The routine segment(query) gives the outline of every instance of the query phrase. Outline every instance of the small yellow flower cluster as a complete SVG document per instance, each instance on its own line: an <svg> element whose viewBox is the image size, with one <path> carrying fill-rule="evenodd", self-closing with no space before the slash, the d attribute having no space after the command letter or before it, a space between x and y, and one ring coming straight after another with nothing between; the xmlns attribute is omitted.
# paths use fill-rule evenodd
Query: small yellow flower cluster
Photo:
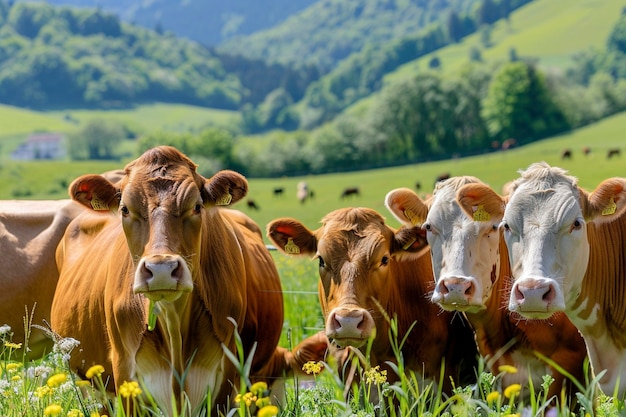
<svg viewBox="0 0 626 417"><path fill-rule="evenodd" d="M323 370L324 366L323 362L316 362L310 361L306 363L305 363L302 368L305 373L310 375L311 374L317 375L318 374Z"/></svg>
<svg viewBox="0 0 626 417"><path fill-rule="evenodd" d="M19 349L22 347L22 343L5 342L4 345L4 346L9 348L12 349Z"/></svg>
<svg viewBox="0 0 626 417"><path fill-rule="evenodd" d="M42 398L52 394L53 390L47 385L43 386L41 386L36 389L35 392L35 396L39 398Z"/></svg>
<svg viewBox="0 0 626 417"><path fill-rule="evenodd" d="M44 415L47 416L57 416L63 412L61 411L63 411L61 406L57 404L52 404L47 406L44 410Z"/></svg>
<svg viewBox="0 0 626 417"><path fill-rule="evenodd" d="M504 396L507 398L512 398L520 392L522 388L520 384L510 384L504 391Z"/></svg>
<svg viewBox="0 0 626 417"><path fill-rule="evenodd" d="M500 398L500 393L497 391L493 391L489 393L486 398L487 403L491 405L492 404L496 403Z"/></svg>
<svg viewBox="0 0 626 417"><path fill-rule="evenodd" d="M502 365L498 367L498 370L501 372L513 374L517 373L519 371L514 366L508 365Z"/></svg>
<svg viewBox="0 0 626 417"><path fill-rule="evenodd" d="M129 382L125 380L119 389L119 393L122 397L127 398L131 398L129 397L135 398L143 392L139 386L138 382L134 381Z"/></svg>
<svg viewBox="0 0 626 417"><path fill-rule="evenodd" d="M380 367L377 365L364 372L365 383L371 384L380 385L387 382L387 371L385 370L380 371Z"/></svg>
<svg viewBox="0 0 626 417"><path fill-rule="evenodd" d="M94 365L88 369L85 375L87 379L92 379L92 378L100 376L105 370L103 366L101 365Z"/></svg>
<svg viewBox="0 0 626 417"><path fill-rule="evenodd" d="M68 376L64 373L60 373L50 376L47 381L47 386L51 388L54 388L59 386L66 382Z"/></svg>
<svg viewBox="0 0 626 417"><path fill-rule="evenodd" d="M279 411L278 407L272 405L268 393L268 387L267 383L261 381L256 383L251 386L249 391L244 394L238 394L235 399L236 404L245 405L249 410L253 405L257 410L257 417L274 417L278 415Z"/></svg>
<svg viewBox="0 0 626 417"><path fill-rule="evenodd" d="M72 409L68 411L67 416L68 417L84 417L84 416L83 412L77 409Z"/></svg>

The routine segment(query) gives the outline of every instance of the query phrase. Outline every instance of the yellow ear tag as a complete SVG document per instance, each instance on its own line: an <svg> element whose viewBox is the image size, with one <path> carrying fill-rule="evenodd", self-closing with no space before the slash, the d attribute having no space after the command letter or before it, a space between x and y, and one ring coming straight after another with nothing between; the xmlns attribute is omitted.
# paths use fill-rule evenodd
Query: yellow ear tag
<svg viewBox="0 0 626 417"><path fill-rule="evenodd" d="M407 250L418 240L416 239L418 238L414 237L404 245L402 249L406 251Z"/></svg>
<svg viewBox="0 0 626 417"><path fill-rule="evenodd" d="M104 202L98 199L96 195L94 193L91 200L91 205L94 210L100 211L105 210L109 210L109 205Z"/></svg>
<svg viewBox="0 0 626 417"><path fill-rule="evenodd" d="M420 219L418 217L412 210L407 208L403 212L406 218L408 218L412 225L417 225L420 223Z"/></svg>
<svg viewBox="0 0 626 417"><path fill-rule="evenodd" d="M609 203L603 210L602 209L601 215L605 216L614 214L616 211L617 206L612 196Z"/></svg>
<svg viewBox="0 0 626 417"><path fill-rule="evenodd" d="M294 243L292 238L288 238L288 241L284 248L285 253L290 254L300 254L300 248Z"/></svg>
<svg viewBox="0 0 626 417"><path fill-rule="evenodd" d="M485 222L490 220L490 214L485 210L483 205L479 205L476 210L473 214L473 220L476 221L481 222Z"/></svg>
<svg viewBox="0 0 626 417"><path fill-rule="evenodd" d="M216 205L225 206L229 205L231 203L232 199L232 195L229 193L226 194L216 201Z"/></svg>

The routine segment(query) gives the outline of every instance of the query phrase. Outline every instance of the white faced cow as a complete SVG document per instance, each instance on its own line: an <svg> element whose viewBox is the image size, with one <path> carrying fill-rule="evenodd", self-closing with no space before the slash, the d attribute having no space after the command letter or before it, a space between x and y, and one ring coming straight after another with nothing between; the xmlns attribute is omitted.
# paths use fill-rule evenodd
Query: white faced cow
<svg viewBox="0 0 626 417"><path fill-rule="evenodd" d="M552 375L555 380L548 393L549 397L558 397L568 378L536 356L535 351L548 357L580 381L584 379L585 344L578 331L563 313L558 314L547 320L520 320L519 315L509 313L506 309L511 276L506 245L498 228L504 212L505 200L474 176L453 177L437 184L430 200L424 203L411 189L403 188L389 192L384 203L398 220L405 224L422 224L427 233L436 285L431 300L445 310L463 312L474 329L479 352L487 361L492 373L497 374L501 365L511 365L518 369L517 373L504 375L502 383L506 386L517 383L527 388L531 377L536 388L540 386L544 375Z"/></svg>
<svg viewBox="0 0 626 417"><path fill-rule="evenodd" d="M505 238L515 281L510 294L509 309L529 318L548 319L558 312L564 311L580 331L586 343L593 371L597 374L606 371L600 383L603 392L612 395L615 389L621 398L626 391L626 304L623 299L626 289L626 178L612 178L605 180L591 193L579 188L576 179L563 170L544 163L536 163L521 173L521 177L514 182L504 215L503 224Z"/></svg>

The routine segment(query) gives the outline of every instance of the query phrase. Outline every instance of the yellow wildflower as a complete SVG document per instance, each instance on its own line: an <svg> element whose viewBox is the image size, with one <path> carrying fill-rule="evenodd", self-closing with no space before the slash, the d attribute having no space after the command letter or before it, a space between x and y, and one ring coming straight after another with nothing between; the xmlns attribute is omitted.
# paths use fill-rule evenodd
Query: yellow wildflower
<svg viewBox="0 0 626 417"><path fill-rule="evenodd" d="M508 365L502 365L498 367L499 371L502 372L513 374L517 373L519 371L514 366Z"/></svg>
<svg viewBox="0 0 626 417"><path fill-rule="evenodd" d="M259 408L259 409L271 404L270 399L269 397L264 397L262 398L258 398L255 403L256 407Z"/></svg>
<svg viewBox="0 0 626 417"><path fill-rule="evenodd" d="M51 394L52 392L51 388L46 385L45 386L41 386L36 389L35 392L35 396L39 397L37 398L42 398L46 396Z"/></svg>
<svg viewBox="0 0 626 417"><path fill-rule="evenodd" d="M47 383L48 386L52 388L57 387L61 385L66 382L68 376L64 373L60 373L58 374L52 375L52 376L48 378Z"/></svg>
<svg viewBox="0 0 626 417"><path fill-rule="evenodd" d="M4 345L6 347L13 349L20 349L22 345L22 343L5 342Z"/></svg>
<svg viewBox="0 0 626 417"><path fill-rule="evenodd" d="M44 409L44 415L47 416L57 416L62 412L62 408L60 405L56 404L51 404Z"/></svg>
<svg viewBox="0 0 626 417"><path fill-rule="evenodd" d="M15 371L20 368L22 364L20 363L15 362L11 363L8 363L5 368L6 370L6 371L10 372Z"/></svg>
<svg viewBox="0 0 626 417"><path fill-rule="evenodd" d="M259 410L257 414L258 417L274 417L278 416L279 410L277 406L271 405L267 405Z"/></svg>
<svg viewBox="0 0 626 417"><path fill-rule="evenodd" d="M21 377L18 373L18 375L14 375L11 379L13 381L18 381L22 378Z"/></svg>
<svg viewBox="0 0 626 417"><path fill-rule="evenodd" d="M374 384L379 385L385 383L387 380L387 370L379 371L380 367L378 365L364 372L365 381L369 384Z"/></svg>
<svg viewBox="0 0 626 417"><path fill-rule="evenodd" d="M494 403L498 401L500 397L500 393L497 391L493 391L489 393L486 398L488 404L490 404Z"/></svg>
<svg viewBox="0 0 626 417"><path fill-rule="evenodd" d="M76 409L72 409L68 411L67 416L68 417L84 417L84 415L81 410Z"/></svg>
<svg viewBox="0 0 626 417"><path fill-rule="evenodd" d="M251 392L255 395L260 396L264 395L268 388L268 386L266 382L260 381L261 382L257 382L251 386L250 391Z"/></svg>
<svg viewBox="0 0 626 417"><path fill-rule="evenodd" d="M521 391L521 387L522 388L520 384L510 384L504 391L504 396L507 398L511 398L518 394Z"/></svg>
<svg viewBox="0 0 626 417"><path fill-rule="evenodd" d="M521 417L521 414L519 413L515 413L513 414L507 414L502 417Z"/></svg>
<svg viewBox="0 0 626 417"><path fill-rule="evenodd" d="M122 397L127 398L131 397L134 398L142 393L142 391L137 381L132 381L130 382L126 381L119 387L119 393Z"/></svg>
<svg viewBox="0 0 626 417"><path fill-rule="evenodd" d="M80 380L75 382L76 386L81 387L89 387L91 386L91 382L87 380Z"/></svg>
<svg viewBox="0 0 626 417"><path fill-rule="evenodd" d="M101 365L94 365L89 368L85 374L86 378L91 379L97 376L100 376L105 370L103 366Z"/></svg>
<svg viewBox="0 0 626 417"><path fill-rule="evenodd" d="M312 374L316 375L320 373L323 369L323 363L321 362L317 362L309 361L303 365L303 371L307 374Z"/></svg>

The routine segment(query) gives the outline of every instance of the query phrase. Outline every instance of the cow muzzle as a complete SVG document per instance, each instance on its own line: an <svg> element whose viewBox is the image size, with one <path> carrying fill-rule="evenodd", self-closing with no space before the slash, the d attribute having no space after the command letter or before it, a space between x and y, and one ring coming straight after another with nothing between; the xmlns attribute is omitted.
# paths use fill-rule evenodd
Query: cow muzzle
<svg viewBox="0 0 626 417"><path fill-rule="evenodd" d="M373 329L375 329L375 323L370 313L364 309L358 308L337 308L332 310L327 319L326 324L326 334L329 340L334 343L337 347L342 348L349 346L358 348L364 345L372 334Z"/></svg>
<svg viewBox="0 0 626 417"><path fill-rule="evenodd" d="M564 300L562 293L559 289L558 285L554 280L545 278L535 278L528 277L521 278L514 283L511 291L509 305L509 310L531 319L547 319L553 314L558 311L564 311L565 307Z"/></svg>
<svg viewBox="0 0 626 417"><path fill-rule="evenodd" d="M461 276L449 276L447 277L442 277L437 283L431 299L431 301L440 305L444 310L451 311L459 311L476 312L486 308L482 297L480 285L474 278Z"/></svg>
<svg viewBox="0 0 626 417"><path fill-rule="evenodd" d="M177 299L184 293L192 291L193 287L190 270L183 258L177 255L155 255L142 258L139 263L136 270L133 289L134 293L140 293L145 295L149 299L155 301L173 301Z"/></svg>

